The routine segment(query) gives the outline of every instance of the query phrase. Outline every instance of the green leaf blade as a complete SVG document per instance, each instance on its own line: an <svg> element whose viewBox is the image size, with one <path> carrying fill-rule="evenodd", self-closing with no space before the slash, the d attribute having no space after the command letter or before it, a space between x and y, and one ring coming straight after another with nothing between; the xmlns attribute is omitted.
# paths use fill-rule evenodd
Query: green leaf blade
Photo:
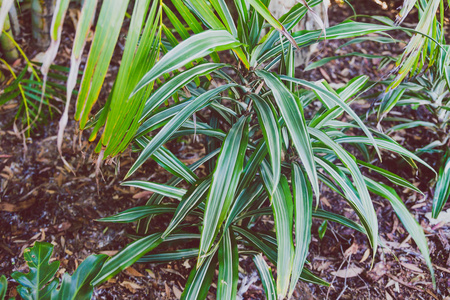
<svg viewBox="0 0 450 300"><path fill-rule="evenodd" d="M203 226L198 265L200 265L209 251L220 228L227 215L233 200L238 183L239 178L243 168L243 163L248 140L248 118L242 117L230 130L223 144L213 175L211 187L207 198Z"/></svg>

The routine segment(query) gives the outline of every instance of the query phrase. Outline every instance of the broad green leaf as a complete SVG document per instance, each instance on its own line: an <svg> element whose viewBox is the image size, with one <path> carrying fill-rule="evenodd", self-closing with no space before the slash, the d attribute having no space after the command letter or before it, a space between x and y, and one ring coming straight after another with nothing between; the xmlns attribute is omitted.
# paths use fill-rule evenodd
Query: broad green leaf
<svg viewBox="0 0 450 300"><path fill-rule="evenodd" d="M200 266L202 262L208 255L220 228L228 213L234 198L239 178L242 172L244 159L248 141L248 118L242 116L237 123L231 128L222 146L220 154L213 175L212 183L207 198L200 247L199 259L197 264Z"/></svg>
<svg viewBox="0 0 450 300"><path fill-rule="evenodd" d="M445 204L448 200L450 196L450 152L448 151L442 162L439 172L439 174L435 189L433 200L432 211L432 217L437 219Z"/></svg>
<svg viewBox="0 0 450 300"><path fill-rule="evenodd" d="M275 75L265 71L257 71L257 75L263 78L267 85L271 89L279 109L287 126L297 153L298 153L310 180L317 199L319 198L319 191L318 180L313 155L309 134L308 134L302 107L294 96Z"/></svg>
<svg viewBox="0 0 450 300"><path fill-rule="evenodd" d="M310 184L307 182L302 170L296 163L292 163L292 183L294 199L295 231L295 249L292 267L292 273L289 290L288 299L292 296L304 266L308 252L311 239L312 215L312 206L313 196Z"/></svg>
<svg viewBox="0 0 450 300"><path fill-rule="evenodd" d="M42 299L50 299L50 293L55 288L59 281L55 280L49 284L49 282L54 276L59 268L60 262L56 261L49 263L53 250L53 244L42 242L36 242L32 248L25 249L24 254L25 261L27 262L29 269L29 273L14 272L10 275L14 280L22 286L18 291L22 298L35 300Z"/></svg>
<svg viewBox="0 0 450 300"><path fill-rule="evenodd" d="M93 280L91 284L93 286L97 286L102 283L111 278L123 270L129 267L141 257L156 247L162 242L161 235L163 233L157 232L146 237L135 241L129 244L104 264L100 272Z"/></svg>
<svg viewBox="0 0 450 300"><path fill-rule="evenodd" d="M211 183L211 178L204 179L206 180L201 180L194 184L182 198L170 223L164 232L162 236L163 239L171 233L181 222L189 213L193 210L206 198L207 192L209 188Z"/></svg>
<svg viewBox="0 0 450 300"><path fill-rule="evenodd" d="M275 110L270 102L265 100L255 94L250 94L249 97L253 100L258 116L258 121L268 147L272 169L273 179L272 185L275 187L277 186L280 179L281 171L281 154L282 148L281 135L281 131L279 123L278 123ZM273 194L274 190L271 190L270 193Z"/></svg>
<svg viewBox="0 0 450 300"><path fill-rule="evenodd" d="M401 222L416 243L423 256L432 276L433 286L436 286L435 280L434 271L431 260L427 242L423 229L408 210L394 189L382 184L368 178L365 178L369 188L372 192L381 196L389 200L393 208Z"/></svg>
<svg viewBox="0 0 450 300"><path fill-rule="evenodd" d="M270 268L265 261L262 255L260 254L253 257L253 260L259 272L261 281L263 285L265 291L266 297L269 300L277 300L277 293L275 285L275 281L274 279Z"/></svg>
<svg viewBox="0 0 450 300"><path fill-rule="evenodd" d="M287 295L293 265L294 247L292 238L293 224L293 202L288 183L286 178L283 174L280 179L280 182L271 198L272 206L274 214L276 235L277 235L278 252L277 267L278 265L277 288L278 298L282 299Z"/></svg>
<svg viewBox="0 0 450 300"><path fill-rule="evenodd" d="M105 262L109 257L103 254L97 255L90 255L79 265L71 277L68 273L64 273L62 278L61 287L57 290L53 290L51 296L51 300L90 300L92 297L94 287L90 284L91 282L101 269Z"/></svg>
<svg viewBox="0 0 450 300"><path fill-rule="evenodd" d="M169 197L181 200L184 195L186 194L186 190L181 188L177 188L169 185L150 182L140 181L126 181L128 182L124 182L120 185L126 186L135 187L160 194Z"/></svg>
<svg viewBox="0 0 450 300"><path fill-rule="evenodd" d="M4 300L4 299L6 295L8 283L7 278L3 274L0 278L0 300Z"/></svg>
<svg viewBox="0 0 450 300"><path fill-rule="evenodd" d="M239 277L238 275L239 271L238 272L239 259L238 250L234 235L234 234L229 227L225 232L221 241L218 251L219 269L217 291L217 299L222 299L227 300L236 299L237 291L237 285Z"/></svg>
<svg viewBox="0 0 450 300"><path fill-rule="evenodd" d="M192 268L191 272L187 281L186 286L181 296L181 300L189 300L193 299L200 300L205 299L210 288L211 284L213 278L217 260L217 255L213 252L203 263L199 268Z"/></svg>
<svg viewBox="0 0 450 300"><path fill-rule="evenodd" d="M322 240L326 232L327 228L327 225L328 223L326 219L325 221L323 221L321 225L320 225L318 229L319 239Z"/></svg>
<svg viewBox="0 0 450 300"><path fill-rule="evenodd" d="M208 91L202 94L195 99L184 108L166 124L150 142L145 148L140 155L128 172L125 178L127 178L133 174L148 158L152 156L157 149L162 146L165 142L169 140L176 130L181 127L184 122L194 113L199 110L203 108L210 102L211 102L213 97L231 87L235 84L229 84L227 85L223 85L217 88Z"/></svg>
<svg viewBox="0 0 450 300"><path fill-rule="evenodd" d="M221 51L234 48L240 45L240 44L231 34L224 30L210 30L192 36L178 45L170 51L147 73L143 77L136 86L132 94L134 94L144 87L149 84L162 75L177 69L192 61L205 56L214 52Z"/></svg>

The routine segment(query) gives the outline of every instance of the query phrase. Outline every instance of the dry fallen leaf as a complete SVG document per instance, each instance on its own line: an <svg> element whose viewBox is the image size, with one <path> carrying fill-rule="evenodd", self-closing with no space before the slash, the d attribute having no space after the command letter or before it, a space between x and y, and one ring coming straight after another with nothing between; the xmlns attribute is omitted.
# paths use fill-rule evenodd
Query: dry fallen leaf
<svg viewBox="0 0 450 300"><path fill-rule="evenodd" d="M143 287L135 283L128 281L124 281L120 283L118 283L122 286L128 289L130 292L135 293L136 293L136 290L140 289L144 288Z"/></svg>
<svg viewBox="0 0 450 300"><path fill-rule="evenodd" d="M378 281L380 278L386 274L389 268L389 265L384 264L384 262L378 262L372 269L372 270L368 272L368 276L374 281Z"/></svg>
<svg viewBox="0 0 450 300"><path fill-rule="evenodd" d="M169 287L166 282L164 283L165 287L166 297L169 298L170 298L171 294L171 291Z"/></svg>
<svg viewBox="0 0 450 300"><path fill-rule="evenodd" d="M118 253L118 250L104 250L106 251L102 251L98 252L101 254L105 254L109 256L113 256Z"/></svg>
<svg viewBox="0 0 450 300"><path fill-rule="evenodd" d="M423 272L420 268L415 265L414 264L401 262L400 264L404 267L415 272L423 273Z"/></svg>
<svg viewBox="0 0 450 300"><path fill-rule="evenodd" d="M129 268L125 269L125 273L127 273L127 275L137 277L145 277L145 275L144 275L132 267L127 267Z"/></svg>
<svg viewBox="0 0 450 300"><path fill-rule="evenodd" d="M370 249L367 249L364 253L362 259L361 257L360 263L364 262L365 261L366 261L370 254Z"/></svg>
<svg viewBox="0 0 450 300"><path fill-rule="evenodd" d="M143 191L138 193L134 195L133 194L133 199L138 199L151 196L154 193L150 191Z"/></svg>
<svg viewBox="0 0 450 300"><path fill-rule="evenodd" d="M175 286L172 287L173 291L174 294L177 299L181 299L182 292Z"/></svg>
<svg viewBox="0 0 450 300"><path fill-rule="evenodd" d="M362 273L364 270L363 268L355 267L351 267L349 268L340 270L335 272L331 272L331 274L341 278L350 278L355 277Z"/></svg>
<svg viewBox="0 0 450 300"><path fill-rule="evenodd" d="M344 257L348 258L351 255L353 255L357 253L358 252L358 248L359 248L357 244L355 243L353 243L344 253Z"/></svg>

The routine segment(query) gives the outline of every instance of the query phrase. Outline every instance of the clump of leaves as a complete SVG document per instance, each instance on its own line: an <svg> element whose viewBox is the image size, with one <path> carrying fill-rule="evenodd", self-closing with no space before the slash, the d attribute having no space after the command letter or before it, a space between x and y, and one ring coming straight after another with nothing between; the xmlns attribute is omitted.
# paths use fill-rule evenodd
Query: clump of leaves
<svg viewBox="0 0 450 300"><path fill-rule="evenodd" d="M427 144L423 143L415 152L419 157L425 154L438 154L438 166L439 174L435 184L435 190L433 198L432 211L432 217L437 218L450 196L450 158L449 160L450 131L450 46L446 45L441 45L443 46L434 50L438 53L433 53L437 58L433 65L428 68L425 72L398 86L398 88L383 95L380 105L375 107L378 117L378 122L384 121L395 122L396 124L385 130L389 134L395 133L401 130L408 130L420 128L425 128L434 134L429 135L430 139L423 139L430 142ZM388 116L389 112L396 107L405 107L407 106L418 112L414 119L404 117ZM391 81L388 80L381 82L387 86L391 85ZM419 113L418 108L425 108L425 113ZM386 123L379 123L383 125Z"/></svg>
<svg viewBox="0 0 450 300"><path fill-rule="evenodd" d="M132 143L139 156L125 177L130 177L151 158L175 177L164 184L139 180L128 181L123 184L154 192L145 206L136 207L100 221L127 223L138 221L137 231L132 242L104 265L91 284L96 286L137 261L163 261L194 257L198 258L182 295L182 299L201 299L206 297L218 264L217 299L236 299L239 255L253 255L269 300L291 296L299 279L319 284L328 284L304 267L311 238L312 217L340 223L366 234L375 254L378 246L378 223L370 192L387 199L420 249L429 268L433 272L424 232L393 189L369 178L361 172L360 167L371 168L395 184L417 190L415 186L396 175L367 163L384 150L397 153L414 165L416 161L432 169L421 158L402 147L386 135L366 126L350 106L356 95L366 89L367 76L358 76L336 91L326 81L310 82L295 77L294 50L325 39L342 39L391 30L397 27L349 21L321 30L292 32L292 28L321 0L301 1L278 20L269 13L266 0L238 0L228 5L224 0L172 0L175 11L161 1L136 0L132 15L119 71L106 105L94 117L90 115L102 87L128 5L128 1L103 1L79 93L75 118L80 121L80 128L93 128L90 140L98 140L97 149L105 157L117 155ZM188 166L163 145L170 141L188 135L204 135L205 156ZM326 186L347 201L359 218L360 224L334 213L314 208L314 197L318 206L322 186ZM158 231L151 227L151 218L161 213L173 216L165 230ZM258 217L274 218L274 231L267 232L255 230ZM92 17L92 1L85 1L81 17L88 25ZM197 240L196 247L172 251L166 245L176 243L183 247L187 240ZM260 252L277 267L276 283ZM219 51L227 51L230 63L221 62ZM207 175L202 178L194 171L204 164ZM157 247L166 247L167 252L146 254ZM76 43L82 49L84 42L82 33ZM353 121L341 121L346 113Z"/></svg>
<svg viewBox="0 0 450 300"><path fill-rule="evenodd" d="M378 244L378 223L370 192L387 198L422 252L431 272L433 272L424 232L393 189L368 178L361 172L360 167L372 168L395 184L417 190L413 185L402 178L368 163L383 149L401 154L412 164L417 161L432 169L421 159L385 135L367 127L350 106L356 95L366 88L367 76L358 76L337 91L324 81L313 83L294 77L293 54L296 48L316 42L325 36L329 39L347 38L369 33L391 30L390 26L348 22L326 29L326 36L321 30L290 33L290 29L306 14L308 7L298 4L278 21L272 17L263 3L258 1L235 2L240 21L235 22L225 4L220 2L192 1L184 2L173 0L181 19L166 6L154 2L150 11L156 11L155 21L165 12L170 24L163 24L158 28L166 28L152 53L160 59L140 78L130 95L147 91L133 139L135 151L141 153L125 177L130 177L150 158L175 176L164 184L137 180L124 182L123 186L131 186L154 192L146 204L101 220L105 222L128 223L138 221L138 229L133 242L108 262L93 283L99 284L135 262L162 261L196 257L198 262L191 272L182 299L201 299L206 297L217 264L219 271L217 295L220 300L236 298L239 256L254 254L269 299L291 296L298 280L328 285L304 267L311 237L312 217L345 224L366 234L375 254ZM191 134L205 135L205 156L188 167L163 145L171 140ZM313 202L320 197L322 183L338 194L355 210L361 225L340 215L314 208ZM160 214L172 214L172 219L165 230L158 232L150 226L150 218ZM262 215L274 219L274 231L266 232L254 229L258 219ZM273 280L261 260L260 252L277 267L276 293L272 292ZM172 251L166 246L176 242L182 247L188 239L198 240L197 247ZM235 61L228 64L221 63L216 51L229 50ZM207 176L200 178L194 171L206 164ZM260 40L261 32L266 22L274 27ZM166 253L146 254L156 247L168 249ZM344 114L351 116L353 122L344 122L339 119ZM358 160L348 151L350 147L363 160ZM100 124L101 115L93 121L91 127ZM116 114L122 118L137 118L133 115ZM109 151L111 144L106 143L105 154L115 153ZM364 132L363 136L355 135L355 128ZM210 30L197 26L201 21ZM179 187L183 181L187 189ZM321 1L311 1L311 6ZM213 62L205 59L208 54Z"/></svg>
<svg viewBox="0 0 450 300"><path fill-rule="evenodd" d="M33 247L27 248L24 252L24 256L29 268L29 273L15 272L10 275L19 285L17 288L18 293L24 299L29 300L59 299L63 300L72 299L91 299L93 291L92 280L98 273L107 259L108 255L92 255L86 258L78 267L71 277L68 273L64 273L61 281L54 277L59 268L60 261L49 262L53 252L53 244L42 242L36 242ZM7 286L7 281L5 276L0 277L0 300L5 298Z"/></svg>

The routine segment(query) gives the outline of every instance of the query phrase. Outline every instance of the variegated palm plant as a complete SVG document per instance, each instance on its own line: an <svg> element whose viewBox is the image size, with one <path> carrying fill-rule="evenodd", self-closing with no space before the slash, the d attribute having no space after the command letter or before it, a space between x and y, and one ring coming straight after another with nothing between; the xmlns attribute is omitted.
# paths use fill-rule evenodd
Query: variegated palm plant
<svg viewBox="0 0 450 300"><path fill-rule="evenodd" d="M412 164L416 161L430 168L425 162L385 135L365 126L350 106L356 95L366 88L367 76L359 76L350 81L345 87L335 90L325 81L313 82L295 78L294 50L326 39L342 39L395 29L391 26L348 21L327 29L295 32L290 31L319 0L301 1L277 21L267 10L269 0L235 0L231 5L222 0L171 0L171 7L162 1L135 0L119 71L105 106L93 117L91 111L100 93L129 2L124 1L103 1L79 92L75 118L79 120L81 129L92 128L91 141L97 140L100 157L116 156L133 143L139 156L125 177L130 178L141 165L151 159L175 176L164 184L134 180L122 184L154 192L145 206L133 208L100 221L126 223L138 221L138 229L133 241L105 264L91 285L98 285L137 261L149 262L173 260L191 257L197 259L183 293L183 299L201 299L206 297L217 265L219 269L216 294L219 299L235 299L237 290L239 255L253 255L268 299L280 299L291 296L299 279L318 284L328 284L304 267L311 238L312 217L334 221L366 234L375 254L379 245L378 224L370 192L387 199L419 247L429 268L433 272L424 232L393 189L365 176L360 168L365 167L374 170L395 184L418 191L416 187L398 176L368 163L374 155L381 156L381 150L396 152ZM78 26L72 56L72 70L68 82L68 100L74 87L83 48L98 1L85 1ZM193 134L205 136L205 156L188 167L163 145L179 137ZM360 224L345 217L317 208L322 186L326 186L347 201L357 214ZM56 55L68 0L58 0L53 21L52 42L43 69L44 73ZM179 242L182 246L187 239L198 240L198 247L154 254L147 253L170 242ZM171 214L173 219L163 232L154 232L149 219L158 214ZM258 232L253 228L258 217L263 215L274 218L274 232ZM201 178L194 171L204 163L209 175ZM277 267L276 284L265 258ZM222 64L219 52L225 53L235 62ZM60 137L67 121L67 109L61 124ZM343 114L350 115L352 122L339 121ZM358 159L348 151L351 146L358 152ZM354 129L364 132L362 136L356 135Z"/></svg>

